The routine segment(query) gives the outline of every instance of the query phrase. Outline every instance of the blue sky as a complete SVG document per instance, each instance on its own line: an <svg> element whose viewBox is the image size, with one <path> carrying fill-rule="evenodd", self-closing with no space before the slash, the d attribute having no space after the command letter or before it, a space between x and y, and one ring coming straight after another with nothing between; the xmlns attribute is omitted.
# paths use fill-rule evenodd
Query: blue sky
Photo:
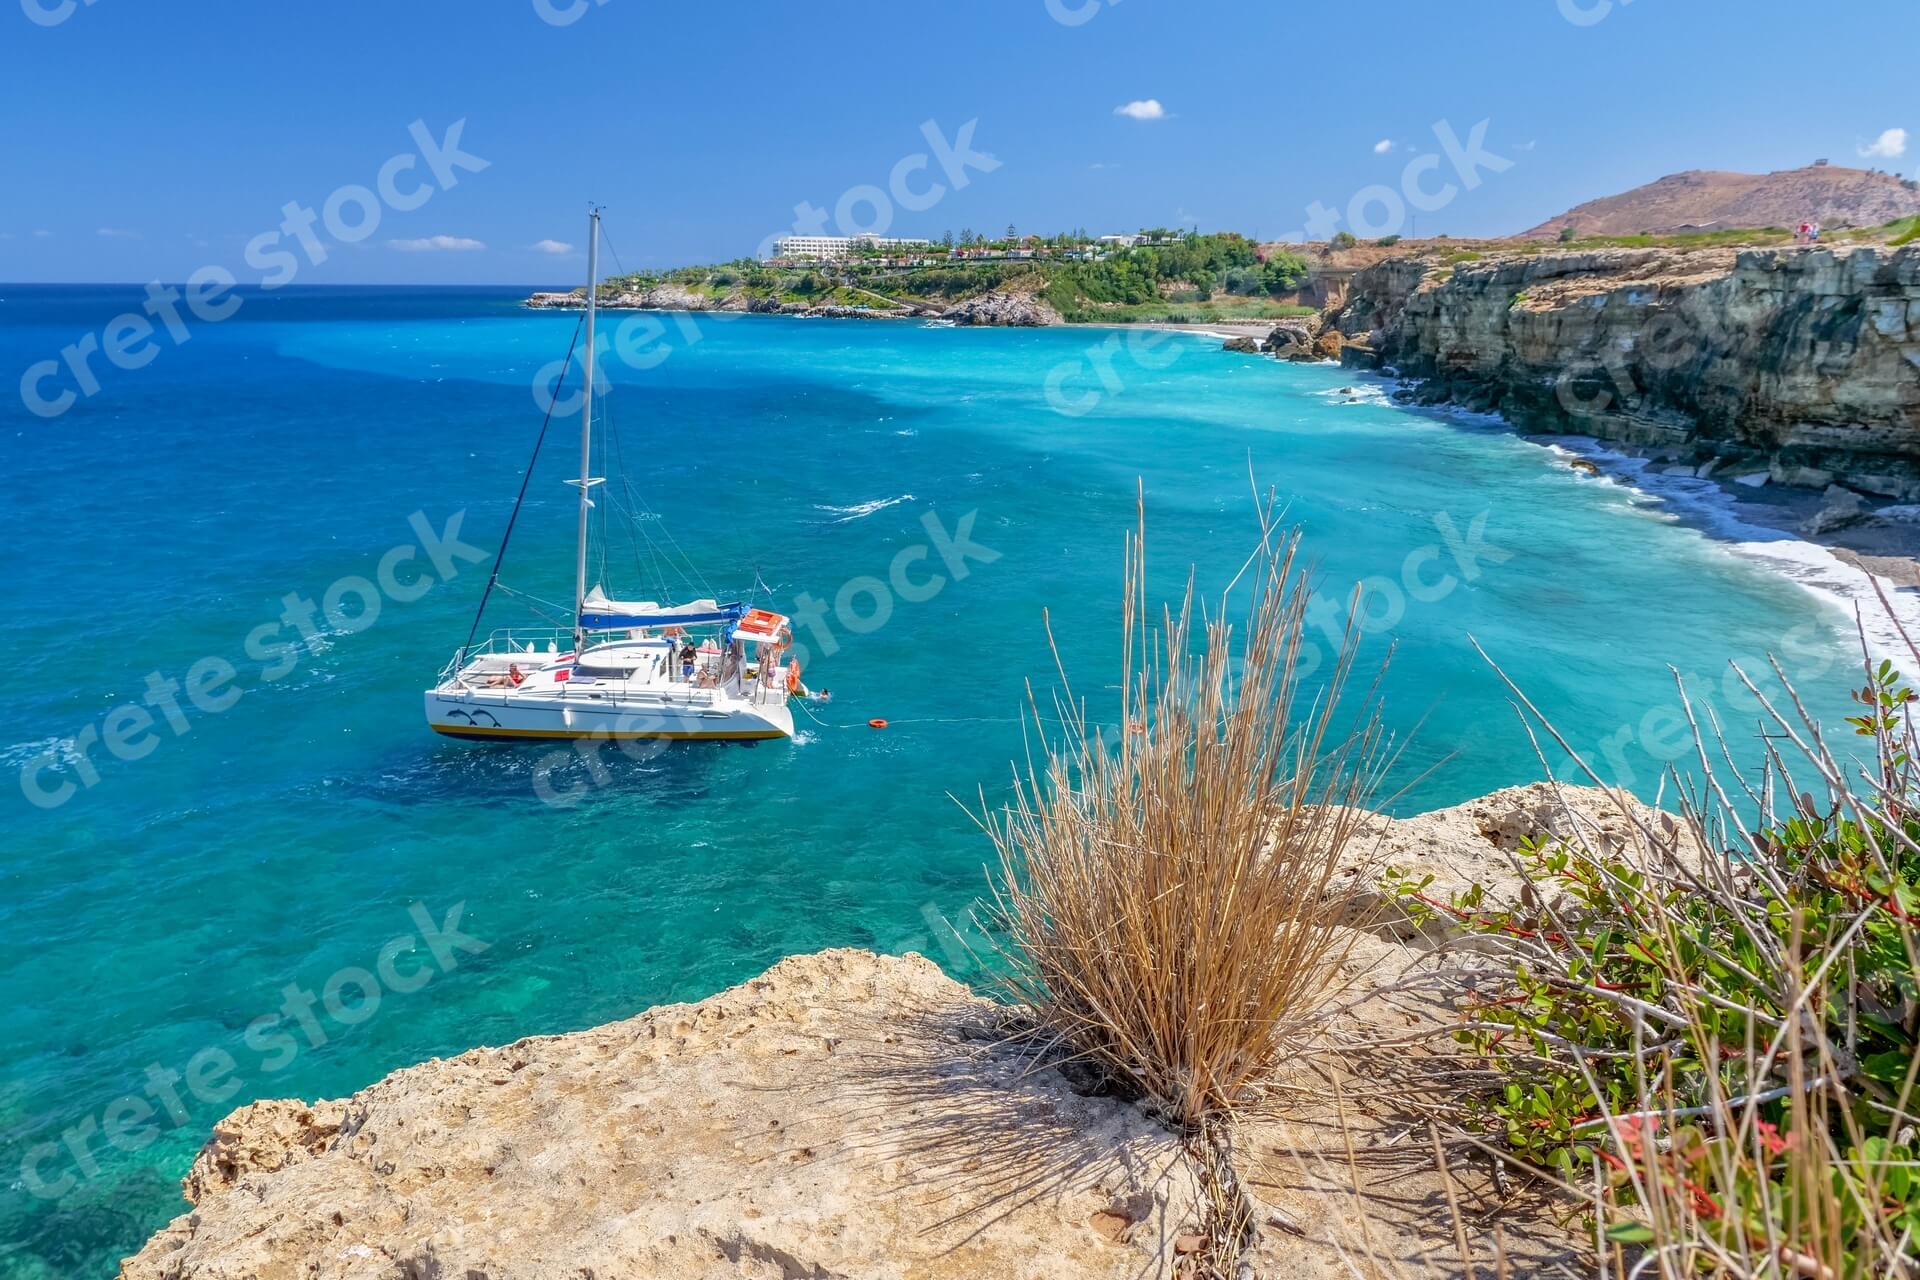
<svg viewBox="0 0 1920 1280"><path fill-rule="evenodd" d="M1341 211L1370 183L1399 188L1407 163L1438 149L1433 126L1445 119L1461 140L1486 119L1485 150L1513 163L1419 218L1419 233L1484 234L1520 230L1580 201L1686 168L1768 170L1828 158L1912 174L1920 160L1920 91L1913 73L1920 9L1910 0L1848 0L1819 9L1762 0L1731 6L1684 0L1488 0L1309 7L1257 0L824 0L810 5L630 0L332 0L323 5L89 0L54 22L63 0L0 0L0 281L139 281L223 265L250 284L269 273L246 262L247 242L279 228L289 201L315 209L349 183L371 188L388 159L418 150L407 126L423 120L436 140L463 118L462 150L489 163L408 212L385 207L374 233L299 264L298 282L574 283L587 201L607 205L609 237L627 268L749 255L769 234L791 230L801 201L832 212L843 193L864 183L886 191L897 163L930 150L920 126L935 120L947 138L977 119L973 147L1000 162L957 188L934 163L909 175L908 190L949 187L928 210L894 209L891 234L1087 228L1097 233L1184 222L1275 237L1305 227L1314 202ZM1903 155L1858 153L1894 128L1914 135ZM394 185L405 194L431 173L423 161ZM582 8L565 26L544 20L572 3ZM1422 180L1426 191L1456 177L1448 166Z"/></svg>

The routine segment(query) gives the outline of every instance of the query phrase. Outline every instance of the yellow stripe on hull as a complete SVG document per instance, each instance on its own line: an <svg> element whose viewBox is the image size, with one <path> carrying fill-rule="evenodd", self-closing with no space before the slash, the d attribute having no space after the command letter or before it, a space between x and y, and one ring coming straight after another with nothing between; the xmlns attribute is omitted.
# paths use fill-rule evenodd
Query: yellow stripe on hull
<svg viewBox="0 0 1920 1280"><path fill-rule="evenodd" d="M685 732L635 732L515 729L491 727L448 725L431 722L430 726L436 733L457 738L482 739L582 739L594 738L612 740L698 740L731 741L776 739L790 736L776 729L759 731Z"/></svg>

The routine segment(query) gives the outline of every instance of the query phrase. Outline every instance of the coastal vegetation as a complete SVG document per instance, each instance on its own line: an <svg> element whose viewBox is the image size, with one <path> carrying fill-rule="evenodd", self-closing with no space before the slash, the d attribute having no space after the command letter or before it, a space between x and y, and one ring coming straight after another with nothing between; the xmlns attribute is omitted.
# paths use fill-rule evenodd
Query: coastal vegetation
<svg viewBox="0 0 1920 1280"><path fill-rule="evenodd" d="M1132 244L1104 244L1075 235L987 240L969 231L950 242L908 250L861 246L841 258L730 262L614 277L602 286L610 296L672 284L715 302L730 295L773 304L928 308L1007 289L1040 297L1069 322L1247 319L1275 319L1312 313L1296 296L1310 281L1313 266L1306 258L1277 246L1262 246L1236 233L1198 235L1153 228L1140 234Z"/></svg>
<svg viewBox="0 0 1920 1280"><path fill-rule="evenodd" d="M1500 980L1479 982L1457 1031L1468 1088L1459 1120L1469 1133L1589 1201L1600 1248L1622 1275L1857 1278L1912 1275L1920 1254L1920 1175L1916 1081L1920 1060L1920 754L1909 712L1917 697L1883 661L1854 695L1862 713L1847 721L1864 746L1862 761L1833 754L1805 713L1765 707L1769 736L1798 748L1795 768L1777 753L1760 779L1709 779L1675 822L1642 830L1624 849L1543 837L1523 841L1517 859L1528 888L1520 903L1491 904L1478 886L1443 902L1427 895L1428 882L1388 878L1412 917L1444 920L1494 956ZM1721 754L1717 733L1696 729L1702 762ZM1800 788L1792 774L1822 779L1822 797Z"/></svg>
<svg viewBox="0 0 1920 1280"><path fill-rule="evenodd" d="M1531 834L1510 859L1520 891L1491 898L1483 882L1436 899L1432 879L1387 870L1384 895L1413 928L1466 940L1448 984L1464 996L1451 1039L1423 1068L1439 1084L1431 1114L1459 1138L1587 1205L1592 1255L1602 1274L1844 1279L1914 1275L1920 1248L1920 743L1908 712L1920 699L1883 660L1855 693L1857 754L1831 750L1796 698L1762 706L1769 739L1800 748L1793 766L1776 750L1757 778L1719 777L1709 761L1734 758L1713 727L1694 730L1706 784L1683 790L1678 818L1616 802L1629 838ZM1065 727L1019 778L1007 808L983 819L1000 855L996 908L1008 994L1050 1046L1100 1090L1136 1100L1188 1141L1209 1202L1207 1275L1230 1275L1259 1232L1236 1168L1232 1139L1243 1110L1258 1106L1336 988L1332 974L1369 918L1339 886L1367 843L1363 802L1379 788L1379 730L1370 695L1351 707L1352 647L1311 688L1298 658L1309 593L1296 566L1299 539L1267 524L1241 626L1228 608L1197 610L1192 587L1156 629L1144 593L1144 533L1129 538L1119 726L1101 726L1067 687L1035 728Z"/></svg>
<svg viewBox="0 0 1920 1280"><path fill-rule="evenodd" d="M613 276L603 283L603 298L630 300L669 285L667 298L646 304L669 310L677 307L928 315L998 293L1031 299L1068 323L1245 323L1306 317L1342 290L1353 273L1392 257L1425 259L1443 282L1457 265L1493 257L1541 258L1614 249L1695 250L1792 246L1796 236L1783 227L1735 227L1656 233L1592 235L1566 223L1554 238L1453 239L1444 235L1414 241L1393 233L1366 242L1345 231L1315 243L1263 243L1234 232L1197 233L1152 227L1130 236L1091 238L1084 230L1051 236L1021 235L1011 226L997 239L967 229L924 244L851 242L839 256L746 259ZM1911 244L1918 221L1910 216L1881 226L1833 229L1823 233L1821 244Z"/></svg>

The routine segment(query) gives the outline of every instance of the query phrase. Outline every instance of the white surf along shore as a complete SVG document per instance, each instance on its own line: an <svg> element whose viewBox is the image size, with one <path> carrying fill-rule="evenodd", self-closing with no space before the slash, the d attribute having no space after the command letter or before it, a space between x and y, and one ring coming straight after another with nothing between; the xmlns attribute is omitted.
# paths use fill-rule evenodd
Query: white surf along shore
<svg viewBox="0 0 1920 1280"><path fill-rule="evenodd" d="M1480 413L1445 405L1404 406L1392 398L1395 391L1414 384L1389 374L1351 370L1351 392L1323 392L1328 397L1375 405L1387 405L1475 428L1499 430L1540 446L1564 463L1580 458L1598 468L1593 480L1628 489L1636 506L1657 508L1674 522L1695 529L1735 556L1784 577L1846 617L1846 627L1857 629L1874 661L1889 660L1910 681L1920 687L1920 591L1847 562L1831 548L1764 520L1769 513L1718 479L1665 474L1652 459L1620 451L1592 437L1525 433L1496 413Z"/></svg>

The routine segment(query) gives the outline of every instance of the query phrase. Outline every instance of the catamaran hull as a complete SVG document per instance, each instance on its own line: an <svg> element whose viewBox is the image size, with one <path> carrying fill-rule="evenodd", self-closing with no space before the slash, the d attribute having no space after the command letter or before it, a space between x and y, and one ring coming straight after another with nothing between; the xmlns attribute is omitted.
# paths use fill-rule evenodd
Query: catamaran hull
<svg viewBox="0 0 1920 1280"><path fill-rule="evenodd" d="M445 693L435 690L424 695L428 726L444 736L473 741L524 741L562 739L709 741L748 741L790 738L794 731L792 712L788 706L748 704L728 699L705 704L698 701L611 705L584 698L561 703L510 696L491 696L475 691Z"/></svg>

